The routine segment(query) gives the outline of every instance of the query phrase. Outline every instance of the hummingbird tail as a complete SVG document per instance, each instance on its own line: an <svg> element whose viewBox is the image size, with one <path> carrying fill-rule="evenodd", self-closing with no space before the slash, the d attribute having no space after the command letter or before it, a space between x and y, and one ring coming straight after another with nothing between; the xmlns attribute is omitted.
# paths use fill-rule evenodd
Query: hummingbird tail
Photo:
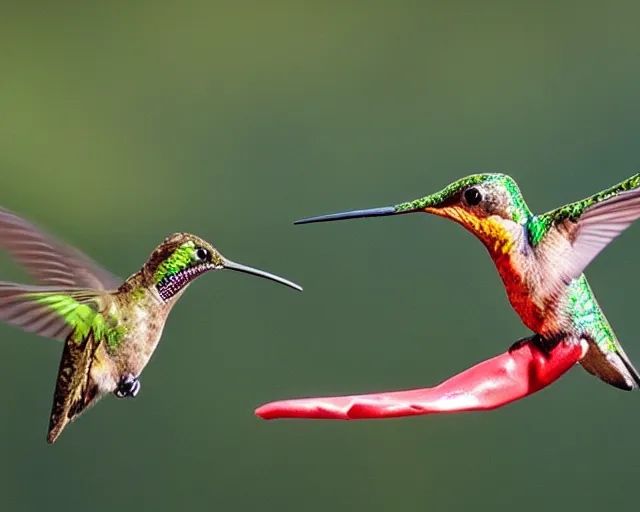
<svg viewBox="0 0 640 512"><path fill-rule="evenodd" d="M103 396L98 386L91 377L90 373L94 360L94 356L97 344L91 333L79 343L71 336L67 339L60 363L50 418L47 440L52 445L67 426Z"/></svg>
<svg viewBox="0 0 640 512"><path fill-rule="evenodd" d="M599 378L604 382L617 388L628 391L633 389L640 388L640 374L631 362L619 343L616 341L616 352L603 352L595 343L591 342L588 352L580 362L582 366L586 371Z"/></svg>
<svg viewBox="0 0 640 512"><path fill-rule="evenodd" d="M640 374L631 362L625 352L620 349L618 355L629 373L630 377L634 380L634 388L640 388Z"/></svg>
<svg viewBox="0 0 640 512"><path fill-rule="evenodd" d="M50 420L49 429L47 436L47 442L53 444L57 439L65 428L81 414L96 404L99 399L104 395L99 392L97 385L87 389L87 393L69 404L69 408L61 413L57 410L53 412Z"/></svg>

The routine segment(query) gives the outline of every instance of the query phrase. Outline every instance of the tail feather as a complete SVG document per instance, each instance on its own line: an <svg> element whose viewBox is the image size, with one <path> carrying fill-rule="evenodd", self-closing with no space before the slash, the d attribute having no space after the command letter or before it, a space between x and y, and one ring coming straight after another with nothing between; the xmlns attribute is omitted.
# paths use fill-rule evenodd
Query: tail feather
<svg viewBox="0 0 640 512"><path fill-rule="evenodd" d="M48 443L54 443L66 426L80 415L86 409L101 397L98 388L90 377L90 371L97 345L91 333L78 344L71 335L67 338L60 363L51 413L47 438Z"/></svg>
<svg viewBox="0 0 640 512"><path fill-rule="evenodd" d="M620 389L628 391L633 389L640 388L640 374L631 362L619 343L616 343L616 352L612 352L604 353L594 342L590 342L588 352L580 362L583 368L591 374L599 378L606 383Z"/></svg>

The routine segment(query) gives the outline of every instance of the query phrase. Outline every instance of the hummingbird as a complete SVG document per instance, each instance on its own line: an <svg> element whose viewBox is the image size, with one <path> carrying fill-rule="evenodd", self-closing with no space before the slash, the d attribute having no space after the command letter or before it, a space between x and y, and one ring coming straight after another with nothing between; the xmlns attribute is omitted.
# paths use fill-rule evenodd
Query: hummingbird
<svg viewBox="0 0 640 512"><path fill-rule="evenodd" d="M168 236L151 254L140 270L123 281L100 266L74 247L59 242L32 223L10 211L0 207L0 245L40 283L31 285L0 281L0 320L29 332L64 342L54 393L47 438L48 443L54 443L66 426L101 398L112 393L119 398L134 398L140 390L139 377L158 345L169 313L190 284L198 277L212 270L226 269L250 274L272 280L302 292L301 286L281 277L227 259L208 242L192 234L179 232Z"/></svg>
<svg viewBox="0 0 640 512"><path fill-rule="evenodd" d="M620 183L591 196L539 215L531 213L514 178L504 174L493 173L471 175L454 182L436 193L411 201L391 206L337 213L298 220L293 224L301 224L359 218L387 216L423 212L450 219L475 235L485 246L501 278L510 304L532 334L513 343L510 352L526 343L532 343L546 355L560 343L573 344L587 342L588 348L580 363L585 370L610 385L623 390L631 390L640 386L640 375L627 356L597 301L583 272L594 258L640 216L640 173Z"/></svg>

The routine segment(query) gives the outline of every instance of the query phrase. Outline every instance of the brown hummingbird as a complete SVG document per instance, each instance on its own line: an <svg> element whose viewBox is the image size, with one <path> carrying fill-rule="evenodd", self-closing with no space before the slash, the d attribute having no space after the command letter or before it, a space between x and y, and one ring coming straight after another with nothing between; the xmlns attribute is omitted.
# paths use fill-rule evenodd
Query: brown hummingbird
<svg viewBox="0 0 640 512"><path fill-rule="evenodd" d="M42 336L65 342L57 378L48 432L47 441L53 443L69 423L105 395L112 393L118 398L135 397L140 389L139 377L157 347L169 312L193 280L210 270L227 269L248 273L275 281L300 291L300 286L278 276L228 260L206 241L192 234L176 233L166 238L152 253L140 270L123 281L102 268L78 250L55 240L33 224L4 208L0 208L0 245L40 283L36 286L0 281L0 320Z"/></svg>

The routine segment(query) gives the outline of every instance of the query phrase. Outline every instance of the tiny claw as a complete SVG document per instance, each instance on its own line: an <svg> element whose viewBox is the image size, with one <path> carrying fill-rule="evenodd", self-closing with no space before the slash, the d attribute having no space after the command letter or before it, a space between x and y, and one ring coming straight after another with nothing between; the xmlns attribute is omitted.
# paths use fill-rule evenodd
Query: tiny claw
<svg viewBox="0 0 640 512"><path fill-rule="evenodd" d="M139 380L135 377L130 374L129 375L123 376L118 384L118 386L114 392L115 396L119 398L131 398L135 397L138 393L140 389L141 385Z"/></svg>
<svg viewBox="0 0 640 512"><path fill-rule="evenodd" d="M562 336L557 336L550 338L544 337L537 333L530 336L522 338L511 345L508 351L510 354L522 348L527 344L532 344L547 360L551 357L551 353L562 340Z"/></svg>
<svg viewBox="0 0 640 512"><path fill-rule="evenodd" d="M510 354L520 349L525 345L531 342L533 342L536 335L532 335L532 336L525 337L520 339L516 341L509 347L508 351Z"/></svg>

